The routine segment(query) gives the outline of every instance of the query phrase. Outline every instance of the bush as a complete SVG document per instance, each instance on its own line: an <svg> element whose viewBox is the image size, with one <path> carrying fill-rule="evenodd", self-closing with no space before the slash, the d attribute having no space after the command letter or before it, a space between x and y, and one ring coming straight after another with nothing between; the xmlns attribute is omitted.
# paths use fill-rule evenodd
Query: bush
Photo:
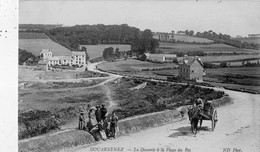
<svg viewBox="0 0 260 152"><path fill-rule="evenodd" d="M18 117L19 130L18 137L20 139L31 137L43 134L48 132L51 130L60 128L59 127L59 120L55 118L55 117L51 112L47 111L33 110L35 111L24 112L26 113L20 113Z"/></svg>
<svg viewBox="0 0 260 152"><path fill-rule="evenodd" d="M115 110L118 114L119 118L124 118L136 115L160 111L167 109L172 109L183 105L192 104L193 101L199 97L203 99L208 100L218 99L224 96L224 92L220 91L215 91L214 89L204 88L199 87L194 85L176 85L178 84L173 85L166 83L153 83L148 81L146 87L141 90L135 91L137 90L129 90L129 88L132 88L139 84L145 81L139 82L137 78L137 83L134 81L127 81L127 79L123 79L125 80L121 80L121 83L116 85L114 91L116 95L113 96L114 100L120 101L119 104L120 109Z"/></svg>

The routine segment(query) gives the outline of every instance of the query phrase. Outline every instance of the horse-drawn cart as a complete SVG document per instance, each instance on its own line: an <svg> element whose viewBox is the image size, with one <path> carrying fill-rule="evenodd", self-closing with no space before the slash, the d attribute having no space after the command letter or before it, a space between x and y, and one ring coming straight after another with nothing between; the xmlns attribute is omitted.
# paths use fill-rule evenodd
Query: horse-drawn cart
<svg viewBox="0 0 260 152"><path fill-rule="evenodd" d="M195 106L188 108L188 113L189 119L191 123L191 130L193 134L196 134L198 130L198 123L200 120L200 129L203 121L204 120L210 120L211 122L211 129L213 132L216 126L217 120L218 122L217 115L217 111L210 102L206 102L208 103L205 103L204 107L202 108Z"/></svg>

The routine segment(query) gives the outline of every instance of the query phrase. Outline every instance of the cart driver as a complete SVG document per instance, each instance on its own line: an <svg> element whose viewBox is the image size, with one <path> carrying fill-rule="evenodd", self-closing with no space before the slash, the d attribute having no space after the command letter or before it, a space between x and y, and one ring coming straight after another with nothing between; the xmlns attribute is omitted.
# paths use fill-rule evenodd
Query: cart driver
<svg viewBox="0 0 260 152"><path fill-rule="evenodd" d="M196 106L202 111L204 107L204 103L202 99L200 98L198 98L195 102Z"/></svg>

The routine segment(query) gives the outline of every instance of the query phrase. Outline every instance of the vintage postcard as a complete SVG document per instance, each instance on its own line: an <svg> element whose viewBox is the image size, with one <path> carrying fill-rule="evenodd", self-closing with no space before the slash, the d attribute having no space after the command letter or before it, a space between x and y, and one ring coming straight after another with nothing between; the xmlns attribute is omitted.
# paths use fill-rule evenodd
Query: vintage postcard
<svg viewBox="0 0 260 152"><path fill-rule="evenodd" d="M44 152L54 151L97 152L244 152L260 152L260 147L260 35L260 1L246 0L233 1L229 0L187 0L183 1L135 0L103 0L94 1L88 0L19 0L18 57L18 152L29 152L33 151ZM3 36L6 31L0 31Z"/></svg>

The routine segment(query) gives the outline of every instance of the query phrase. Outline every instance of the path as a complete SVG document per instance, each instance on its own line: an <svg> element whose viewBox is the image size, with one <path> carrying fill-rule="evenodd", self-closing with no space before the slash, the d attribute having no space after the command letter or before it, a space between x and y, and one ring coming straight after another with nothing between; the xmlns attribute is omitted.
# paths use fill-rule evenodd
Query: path
<svg viewBox="0 0 260 152"><path fill-rule="evenodd" d="M190 125L187 119L175 123L138 132L127 136L123 136L113 140L110 140L89 146L78 147L77 149L73 149L72 151L83 152L89 151L95 148L110 147L123 147L125 151L134 151L134 147L141 149L142 147L147 149L158 148L162 148L169 152L172 150L181 148L185 152L185 148L191 149L190 152L223 152L225 148L230 148L232 152L240 152L238 151L232 151L236 149L245 152L259 152L260 134L260 95L254 95L247 93L243 93L234 91L224 90L232 99L234 103L217 109L219 121L214 132L209 131L211 126L210 121L203 121L203 129L198 133L196 137L193 136L190 131Z"/></svg>

